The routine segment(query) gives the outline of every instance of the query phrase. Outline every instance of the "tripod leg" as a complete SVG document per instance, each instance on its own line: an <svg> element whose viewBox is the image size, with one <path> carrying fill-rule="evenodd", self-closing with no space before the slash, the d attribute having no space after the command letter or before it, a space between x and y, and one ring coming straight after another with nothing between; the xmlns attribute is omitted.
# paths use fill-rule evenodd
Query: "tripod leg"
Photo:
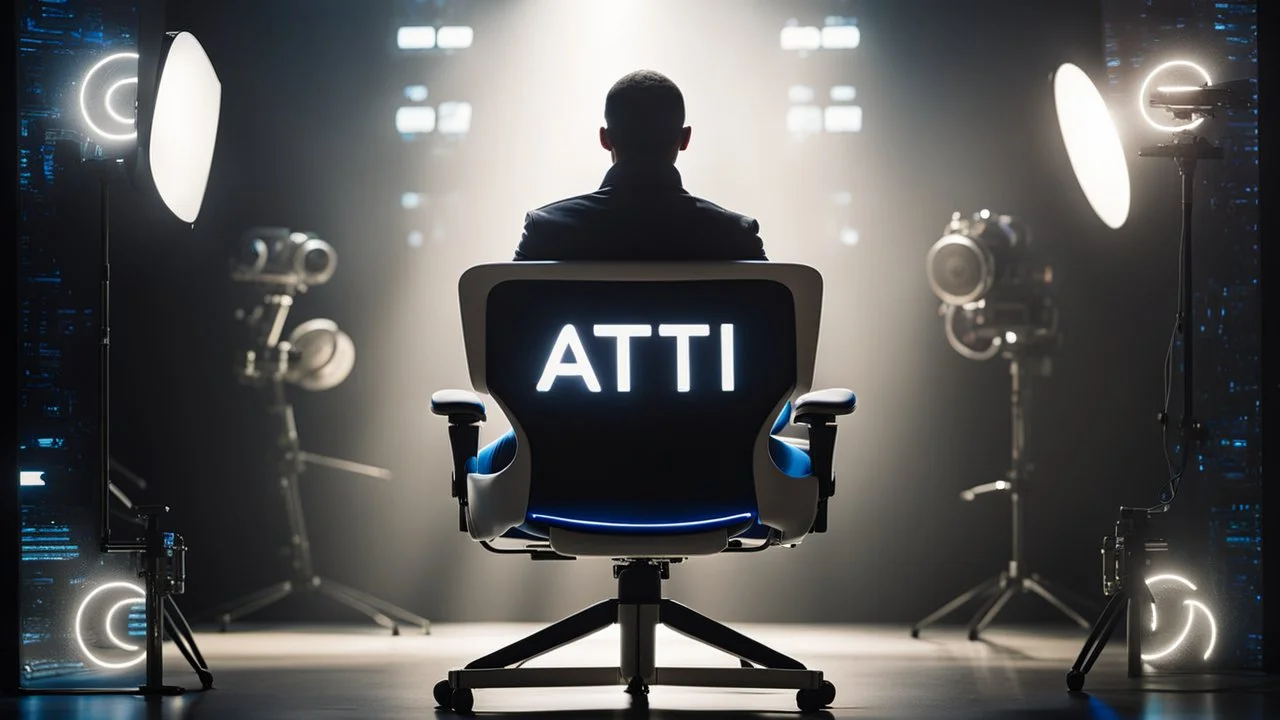
<svg viewBox="0 0 1280 720"><path fill-rule="evenodd" d="M1025 588L1029 589L1083 628L1089 628L1090 624L1086 619L1067 605L1053 594L1033 577L1022 580Z"/></svg>
<svg viewBox="0 0 1280 720"><path fill-rule="evenodd" d="M375 608L353 597L347 595L333 588L328 587L322 583L315 588L320 593L367 616L375 622L391 630L393 634L399 634L397 623L392 619Z"/></svg>
<svg viewBox="0 0 1280 720"><path fill-rule="evenodd" d="M430 624L428 620L363 591L326 579L321 579L321 585L353 598L389 616L407 624L418 626L422 629L423 634L430 634Z"/></svg>
<svg viewBox="0 0 1280 720"><path fill-rule="evenodd" d="M912 637L918 637L921 629L937 622L958 608L967 603L975 597L996 591L1000 587L1001 577L994 577L983 582L950 601L928 616L914 625L911 630Z"/></svg>
<svg viewBox="0 0 1280 720"><path fill-rule="evenodd" d="M208 663L203 657L195 641L193 632L187 620L172 596L166 596L167 605L166 614L171 626L171 634L175 631L181 635L185 640L201 668L208 669Z"/></svg>
<svg viewBox="0 0 1280 720"><path fill-rule="evenodd" d="M164 613L165 624L175 645L199 677L202 685L202 689L207 690L213 688L213 677L202 657L198 658L199 652L184 619L180 625L170 607L166 606ZM181 613L177 612L178 617L181 617ZM176 612L176 605L172 608Z"/></svg>
<svg viewBox="0 0 1280 720"><path fill-rule="evenodd" d="M228 604L232 609L226 612L214 613L219 618L222 632L227 631L231 622L241 617L254 613L279 601L293 593L294 589L293 583L286 581L286 582L271 586L243 597Z"/></svg>
<svg viewBox="0 0 1280 720"><path fill-rule="evenodd" d="M1080 653L1068 674L1067 679L1068 688L1072 691L1079 691L1083 686L1085 676L1092 668L1113 633L1124 608L1127 604L1127 595L1122 591L1111 597L1092 629Z"/></svg>
<svg viewBox="0 0 1280 720"><path fill-rule="evenodd" d="M1018 585L1012 583L1004 584L1003 589L996 595L974 616L969 628L969 637L970 641L976 641L980 633L988 627L1012 596L1019 591Z"/></svg>

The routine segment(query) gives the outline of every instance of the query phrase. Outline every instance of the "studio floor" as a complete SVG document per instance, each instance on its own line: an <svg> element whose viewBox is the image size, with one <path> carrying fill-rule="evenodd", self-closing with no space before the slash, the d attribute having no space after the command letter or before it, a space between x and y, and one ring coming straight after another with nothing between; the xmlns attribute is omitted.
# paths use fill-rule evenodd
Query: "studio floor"
<svg viewBox="0 0 1280 720"><path fill-rule="evenodd" d="M1247 720L1280 717L1279 680L1251 675L1153 675L1131 682L1124 674L1123 644L1117 636L1089 677L1084 693L1068 694L1063 679L1083 640L1083 632L1069 628L993 627L982 641L970 643L961 628L933 628L914 641L902 626L740 625L741 630L823 672L838 688L832 708L805 716L796 709L794 692L653 687L647 714L631 712L622 687L476 691L474 714L482 718L562 718L576 720L634 717L700 719L814 717L830 719L914 718L1070 719L1179 718ZM241 626L229 633L197 633L197 640L215 676L215 690L150 701L131 696L30 696L0 699L0 716L40 720L225 720L388 720L459 717L434 707L432 687L446 672L537 628L527 624L436 624L430 635L408 634L395 637L380 629L362 626ZM616 626L528 663L532 666L617 664L618 638ZM734 667L734 660L660 627L657 658L659 665ZM171 645L165 654L169 682L198 688L200 683Z"/></svg>

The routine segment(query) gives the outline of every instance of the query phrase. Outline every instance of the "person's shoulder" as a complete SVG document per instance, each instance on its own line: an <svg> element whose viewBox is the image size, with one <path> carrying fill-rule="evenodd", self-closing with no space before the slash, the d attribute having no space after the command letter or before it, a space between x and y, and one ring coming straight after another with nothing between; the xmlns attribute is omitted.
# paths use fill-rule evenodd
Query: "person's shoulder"
<svg viewBox="0 0 1280 720"><path fill-rule="evenodd" d="M548 203L528 211L529 215L535 217L561 217L574 214L584 210L596 207L602 202L598 191L565 198Z"/></svg>
<svg viewBox="0 0 1280 720"><path fill-rule="evenodd" d="M704 198L696 196L691 196L700 209L706 214L715 218L717 226L730 231L738 231L753 236L757 235L759 231L759 223L755 218L732 210Z"/></svg>

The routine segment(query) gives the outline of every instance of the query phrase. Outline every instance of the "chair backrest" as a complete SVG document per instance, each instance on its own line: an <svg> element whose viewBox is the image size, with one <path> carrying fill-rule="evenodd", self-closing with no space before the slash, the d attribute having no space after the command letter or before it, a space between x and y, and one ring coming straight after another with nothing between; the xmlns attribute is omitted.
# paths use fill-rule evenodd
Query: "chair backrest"
<svg viewBox="0 0 1280 720"><path fill-rule="evenodd" d="M779 503L792 508L783 523L792 535L807 533L813 508L795 510L796 502L760 497L776 495L779 470L770 462L767 445L770 426L787 400L811 387L823 289L820 274L807 266L760 262L673 263L533 263L484 264L467 270L460 282L461 310L472 386L491 395L511 422L518 442L515 460L500 474L511 503L495 525L529 523L595 533L673 534L748 526L778 515Z"/></svg>

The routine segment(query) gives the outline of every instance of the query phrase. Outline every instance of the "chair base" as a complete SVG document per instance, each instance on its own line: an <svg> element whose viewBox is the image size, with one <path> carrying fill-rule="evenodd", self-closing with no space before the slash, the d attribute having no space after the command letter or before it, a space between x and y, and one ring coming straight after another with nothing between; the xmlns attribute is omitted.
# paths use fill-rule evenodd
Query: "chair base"
<svg viewBox="0 0 1280 720"><path fill-rule="evenodd" d="M602 601L452 672L435 687L435 698L441 707L469 713L473 702L472 689L493 688L556 687L625 685L635 705L646 705L650 685L714 687L796 689L799 709L812 711L831 704L836 690L820 671L807 669L803 664L677 602L661 597L661 581L669 570L665 561L636 560L614 567L620 590L617 598ZM622 627L620 663L614 667L522 668L523 663L615 624ZM695 668L657 667L654 660L656 628L660 623L679 633L739 658L740 668Z"/></svg>

